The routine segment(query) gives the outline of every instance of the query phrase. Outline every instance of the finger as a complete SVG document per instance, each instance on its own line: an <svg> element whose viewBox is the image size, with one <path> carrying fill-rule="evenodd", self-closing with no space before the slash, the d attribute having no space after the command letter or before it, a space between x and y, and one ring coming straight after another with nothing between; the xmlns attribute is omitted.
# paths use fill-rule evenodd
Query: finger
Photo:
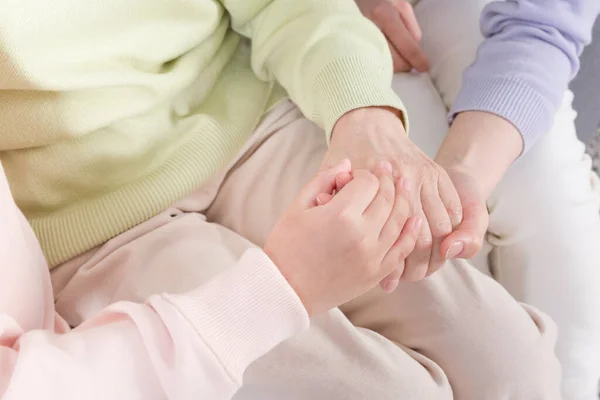
<svg viewBox="0 0 600 400"><path fill-rule="evenodd" d="M420 42L422 38L422 32L413 9L412 5L408 2L404 0L394 0L393 2L395 7L399 13L400 17L404 23L407 29L415 40L415 41Z"/></svg>
<svg viewBox="0 0 600 400"><path fill-rule="evenodd" d="M352 174L344 171L337 174L335 178L335 188L333 193L321 193L316 196L316 201L317 205L324 205L328 203L334 197L335 193L340 191L344 186L352 180Z"/></svg>
<svg viewBox="0 0 600 400"><path fill-rule="evenodd" d="M422 186L422 203L424 213L428 221L430 230L432 235L432 251L429 263L428 272L436 271L441 268L446 260L441 254L440 248L443 241L452 231L452 225L449 216L437 190L437 186L429 185Z"/></svg>
<svg viewBox="0 0 600 400"><path fill-rule="evenodd" d="M405 271L406 261L409 256L414 250L423 225L423 219L419 217L411 217L405 224L399 237L385 256L381 264L383 272L388 272L391 268L392 272L382 280L382 288L387 291L393 291L398 284L398 280L403 277ZM394 287L392 288L389 282L393 282Z"/></svg>
<svg viewBox="0 0 600 400"><path fill-rule="evenodd" d="M391 42L388 38L388 44L392 57L394 69L394 72L398 73L401 72L408 72L412 69L412 65L409 63L402 57L391 43Z"/></svg>
<svg viewBox="0 0 600 400"><path fill-rule="evenodd" d="M410 208L409 204L411 184L410 180L404 178L398 181L395 186L395 191L394 206L392 209L390 216L384 226L379 237L380 246L387 250L394 244L400 235L405 224L409 216Z"/></svg>
<svg viewBox="0 0 600 400"><path fill-rule="evenodd" d="M453 230L461 224L463 218L462 213L463 208L457 191L452 183L451 179L446 174L438 183L438 190L441 200L445 207L451 222Z"/></svg>
<svg viewBox="0 0 600 400"><path fill-rule="evenodd" d="M402 270L397 267L387 276L380 282L380 286L385 292L390 293L394 291L397 287L399 283L399 280L402 274ZM399 265L404 263L400 262Z"/></svg>
<svg viewBox="0 0 600 400"><path fill-rule="evenodd" d="M378 178L373 174L366 170L357 170L353 172L353 179L332 198L328 205L329 206L337 208L339 212L348 211L353 214L362 215L375 197L379 189L380 183Z"/></svg>
<svg viewBox="0 0 600 400"><path fill-rule="evenodd" d="M379 180L379 189L373 200L363 214L363 217L376 232L379 236L382 229L388 220L395 203L395 186L392 177L392 165L387 161L383 161L376 168L375 173Z"/></svg>
<svg viewBox="0 0 600 400"><path fill-rule="evenodd" d="M333 197L333 195L328 193L322 193L318 195L317 194L316 201L317 205L321 206L327 204Z"/></svg>
<svg viewBox="0 0 600 400"><path fill-rule="evenodd" d="M421 49L419 43L414 39L402 20L399 15L395 13L384 15L382 14L380 23L384 32L386 32L386 35L400 55L419 72L426 72L429 68L429 62Z"/></svg>
<svg viewBox="0 0 600 400"><path fill-rule="evenodd" d="M404 271L401 278L402 281L416 281L421 279L421 275L426 275L431 254L431 246L432 240L428 222L423 213L421 201L421 192L420 188L415 186L414 181L406 177L402 177L398 180L402 185L410 188L409 215L411 218L418 217L421 219L421 226L414 249L408 256L405 262Z"/></svg>
<svg viewBox="0 0 600 400"><path fill-rule="evenodd" d="M459 227L446 238L441 245L440 252L446 259L461 258L469 259L475 257L481 249L486 232L488 228L489 216L485 204L467 204L463 210L463 220Z"/></svg>
<svg viewBox="0 0 600 400"><path fill-rule="evenodd" d="M404 271L401 279L402 281L415 282L424 278L428 272L430 259L432 252L432 237L428 222L424 215L420 215L423 221L413 250L406 259Z"/></svg>
<svg viewBox="0 0 600 400"><path fill-rule="evenodd" d="M352 180L352 176L351 172L345 172L345 171L336 175L335 190L337 192L338 192Z"/></svg>
<svg viewBox="0 0 600 400"><path fill-rule="evenodd" d="M301 191L297 198L297 200L303 208L311 208L317 206L318 204L316 199L319 194L324 193L332 193L336 185L336 176L340 173L344 172L349 173L351 170L351 164L348 159L344 159L330 168L320 171Z"/></svg>

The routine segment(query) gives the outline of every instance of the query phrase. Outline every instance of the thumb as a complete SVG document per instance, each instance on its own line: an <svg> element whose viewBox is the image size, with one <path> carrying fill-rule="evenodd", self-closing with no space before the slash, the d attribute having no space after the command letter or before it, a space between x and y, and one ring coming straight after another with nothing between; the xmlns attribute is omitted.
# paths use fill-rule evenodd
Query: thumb
<svg viewBox="0 0 600 400"><path fill-rule="evenodd" d="M484 203L472 203L463 207L463 219L460 225L451 233L445 238L440 247L441 256L447 259L461 258L468 259L475 257L482 247L484 238L488 227L489 218L487 209Z"/></svg>
<svg viewBox="0 0 600 400"><path fill-rule="evenodd" d="M298 197L298 200L303 208L311 208L317 206L317 196L324 193L327 194L333 194L334 190L336 189L337 175L341 173L350 173L351 169L351 164L348 159L344 159L331 167L320 171L301 191Z"/></svg>
<svg viewBox="0 0 600 400"><path fill-rule="evenodd" d="M341 172L336 175L335 180L335 185L334 194L329 193L321 193L316 196L316 201L317 205L324 205L328 203L333 197L335 193L336 193L343 189L352 179L352 174L348 172Z"/></svg>

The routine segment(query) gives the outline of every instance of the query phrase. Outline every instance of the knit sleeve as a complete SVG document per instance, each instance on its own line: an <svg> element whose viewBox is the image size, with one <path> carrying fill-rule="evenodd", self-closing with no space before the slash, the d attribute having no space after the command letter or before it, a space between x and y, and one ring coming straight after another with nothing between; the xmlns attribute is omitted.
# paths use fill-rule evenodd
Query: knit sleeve
<svg viewBox="0 0 600 400"><path fill-rule="evenodd" d="M308 316L300 300L276 267L260 249L249 249L234 266L192 292L178 295L154 295L142 304L127 302L115 303L72 330L56 312L48 268L34 234L12 199L3 171L0 165L0 300L0 400L25 399L75 400L84 399L176 399L191 398L206 399L230 399L241 385L243 372L248 365L284 340L308 327ZM100 277L96 284L106 284Z"/></svg>
<svg viewBox="0 0 600 400"><path fill-rule="evenodd" d="M341 0L304 0L300 1L286 0L221 0L231 16L233 29L252 40L252 68L262 80L277 80L286 90L291 98L307 117L325 129L328 135L339 117L352 109L371 106L388 106L401 110L406 125L406 118L402 102L391 89L393 70L391 56L384 37L377 27L363 17L353 1Z"/></svg>
<svg viewBox="0 0 600 400"><path fill-rule="evenodd" d="M478 51L476 62L465 71L461 88L450 113L451 118L459 112L474 110L491 112L508 120L520 131L524 141L524 151L528 150L539 137L550 129L554 117L570 80L579 69L579 57L585 44L590 43L592 25L600 10L600 0L514 0L492 2L482 12L481 29L485 39Z"/></svg>

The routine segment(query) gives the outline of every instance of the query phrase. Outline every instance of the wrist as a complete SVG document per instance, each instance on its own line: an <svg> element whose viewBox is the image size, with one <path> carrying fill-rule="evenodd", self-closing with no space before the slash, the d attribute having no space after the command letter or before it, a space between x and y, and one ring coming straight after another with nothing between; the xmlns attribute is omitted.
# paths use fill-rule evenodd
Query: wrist
<svg viewBox="0 0 600 400"><path fill-rule="evenodd" d="M512 163L521 154L523 147L522 137L516 127L506 120L494 114L478 111L470 111L459 114L454 121L436 157L435 161L445 169L458 169L464 171L474 178L482 188L486 196L490 193L503 176Z"/></svg>
<svg viewBox="0 0 600 400"><path fill-rule="evenodd" d="M277 256L277 252L272 250L268 242L268 240L263 249L264 254L271 260L290 287L299 299L308 315L312 315L312 308L307 295L302 289L302 285L298 282L302 280L299 275L302 273L303 269L293 268L285 268L285 263Z"/></svg>
<svg viewBox="0 0 600 400"><path fill-rule="evenodd" d="M372 107L364 107L351 110L342 115L337 121L332 131L332 141L334 136L339 136L348 131L359 129L363 135L367 135L381 132L377 129L371 129L375 126L374 121L383 121L388 124L391 121L400 122L399 127L403 136L406 136L405 121L405 115L402 111L392 107L382 106L376 106Z"/></svg>

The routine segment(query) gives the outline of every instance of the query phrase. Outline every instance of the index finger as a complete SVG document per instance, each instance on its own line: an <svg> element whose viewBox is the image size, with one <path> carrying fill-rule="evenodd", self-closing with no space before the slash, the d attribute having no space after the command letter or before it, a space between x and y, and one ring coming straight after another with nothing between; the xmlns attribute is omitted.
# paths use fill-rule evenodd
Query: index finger
<svg viewBox="0 0 600 400"><path fill-rule="evenodd" d="M394 0L393 2L395 7L398 11L401 18L405 24L406 27L416 41L420 43L422 36L422 32L420 26L418 22L412 6L408 1L404 0Z"/></svg>
<svg viewBox="0 0 600 400"><path fill-rule="evenodd" d="M380 184L379 180L374 174L367 170L357 170L353 172L353 179L348 183L333 197L328 204L335 208L342 209L351 210L362 215L371 203L378 192Z"/></svg>
<svg viewBox="0 0 600 400"><path fill-rule="evenodd" d="M426 72L429 68L429 63L418 42L407 28L399 14L395 13L393 13L382 16L380 22L385 33L389 40L401 56L405 59L419 72Z"/></svg>

